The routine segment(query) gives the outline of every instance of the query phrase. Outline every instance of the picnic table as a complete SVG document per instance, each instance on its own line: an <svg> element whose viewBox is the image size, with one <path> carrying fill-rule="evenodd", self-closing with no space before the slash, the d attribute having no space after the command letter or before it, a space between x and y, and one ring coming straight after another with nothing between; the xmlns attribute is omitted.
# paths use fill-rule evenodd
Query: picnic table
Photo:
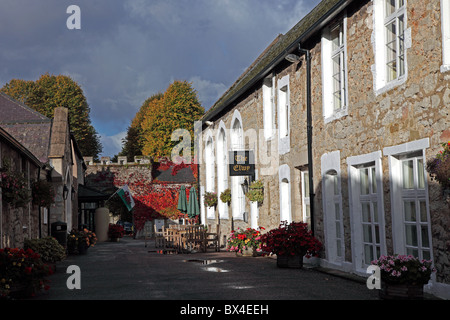
<svg viewBox="0 0 450 320"><path fill-rule="evenodd" d="M186 253L199 251L206 252L208 246L211 242L217 252L220 247L219 242L219 236L218 232L214 233L210 232L202 225L172 225L163 229L164 245L164 250L177 253Z"/></svg>

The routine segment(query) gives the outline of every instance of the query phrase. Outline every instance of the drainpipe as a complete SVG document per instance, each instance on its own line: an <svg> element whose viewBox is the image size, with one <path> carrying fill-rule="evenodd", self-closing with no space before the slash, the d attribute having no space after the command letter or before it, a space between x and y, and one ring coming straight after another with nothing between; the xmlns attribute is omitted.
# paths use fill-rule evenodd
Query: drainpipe
<svg viewBox="0 0 450 320"><path fill-rule="evenodd" d="M311 57L310 50L300 48L301 47L299 43L299 51L304 54L305 54L307 66L307 103L307 141L308 163L309 186L310 206L311 230L314 236L315 227L314 218L314 197L315 197L313 181L313 166L312 143L312 121L311 98Z"/></svg>

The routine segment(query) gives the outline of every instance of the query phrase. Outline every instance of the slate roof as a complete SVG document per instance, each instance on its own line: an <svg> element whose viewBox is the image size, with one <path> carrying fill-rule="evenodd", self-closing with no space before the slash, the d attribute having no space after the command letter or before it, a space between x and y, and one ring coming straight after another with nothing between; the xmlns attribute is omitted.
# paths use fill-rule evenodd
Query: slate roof
<svg viewBox="0 0 450 320"><path fill-rule="evenodd" d="M278 37L276 42L271 44L263 53L225 93L205 114L202 119L203 122L211 120L223 110L231 106L236 99L257 82L269 74L276 65L283 61L285 56L297 49L299 44L303 43L321 29L325 23L343 10L352 0L323 0L288 32L284 35Z"/></svg>
<svg viewBox="0 0 450 320"><path fill-rule="evenodd" d="M154 181L156 182L179 183L193 183L195 182L195 178L191 168L187 167L187 168L180 169L176 174L177 175L172 175L172 168L163 171L159 170L155 170L154 177Z"/></svg>
<svg viewBox="0 0 450 320"><path fill-rule="evenodd" d="M46 163L48 160L49 147L52 124L52 120L3 93L0 92L0 126L12 136L26 148L32 152L42 163Z"/></svg>

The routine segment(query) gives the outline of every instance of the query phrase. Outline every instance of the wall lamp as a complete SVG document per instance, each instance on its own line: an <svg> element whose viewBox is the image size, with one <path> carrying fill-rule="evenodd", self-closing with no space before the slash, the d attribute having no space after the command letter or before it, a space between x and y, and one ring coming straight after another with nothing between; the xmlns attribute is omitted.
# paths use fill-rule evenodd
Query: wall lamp
<svg viewBox="0 0 450 320"><path fill-rule="evenodd" d="M249 188L249 184L248 183L247 178L245 178L243 183L241 183L241 186L243 190L245 196L246 193L247 194Z"/></svg>
<svg viewBox="0 0 450 320"><path fill-rule="evenodd" d="M68 196L68 191L69 191L66 185L64 185L63 190L63 199L66 200Z"/></svg>

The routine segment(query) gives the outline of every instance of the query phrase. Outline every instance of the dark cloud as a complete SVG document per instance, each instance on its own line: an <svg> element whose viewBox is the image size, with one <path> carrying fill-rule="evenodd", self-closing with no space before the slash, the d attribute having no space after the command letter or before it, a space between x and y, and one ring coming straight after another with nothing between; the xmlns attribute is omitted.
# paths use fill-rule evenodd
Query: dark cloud
<svg viewBox="0 0 450 320"><path fill-rule="evenodd" d="M81 85L90 105L93 124L101 135L105 154L111 156L117 153L120 139L143 101L154 93L163 92L173 80L187 80L192 82L205 109L209 108L279 33L285 33L320 1L280 0L276 1L262 0L126 0L122 1L94 0L71 1L67 0L1 0L0 5L0 86L14 78L36 80L44 72L69 75ZM81 30L70 30L66 29L67 7L74 4L81 8Z"/></svg>

